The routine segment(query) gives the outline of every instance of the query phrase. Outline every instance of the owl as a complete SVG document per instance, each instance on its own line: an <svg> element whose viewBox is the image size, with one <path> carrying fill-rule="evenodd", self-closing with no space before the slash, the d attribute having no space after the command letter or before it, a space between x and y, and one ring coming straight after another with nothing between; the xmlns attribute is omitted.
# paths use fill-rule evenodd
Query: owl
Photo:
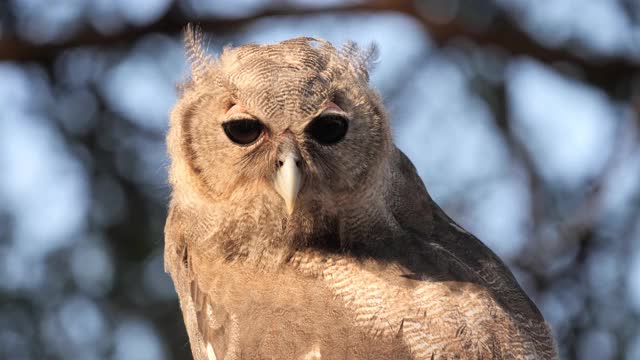
<svg viewBox="0 0 640 360"><path fill-rule="evenodd" d="M297 38L266 45L251 44L225 49L216 59L203 52L200 33L188 27L184 38L192 76L181 85L179 99L171 113L167 144L171 163L169 173L172 192L165 230L165 266L175 284L194 359L556 359L554 344L547 323L502 261L477 238L460 227L433 202L410 160L393 144L389 119L378 94L369 86L368 67L372 54L351 43L338 48L321 39Z"/></svg>

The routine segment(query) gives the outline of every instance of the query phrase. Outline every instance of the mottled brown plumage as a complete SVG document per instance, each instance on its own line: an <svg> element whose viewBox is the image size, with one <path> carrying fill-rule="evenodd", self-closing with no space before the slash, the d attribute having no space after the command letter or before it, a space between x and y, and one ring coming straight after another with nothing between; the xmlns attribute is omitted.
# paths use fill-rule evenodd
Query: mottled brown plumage
<svg viewBox="0 0 640 360"><path fill-rule="evenodd" d="M393 145L387 116L378 95L368 86L367 63L370 57L352 44L338 50L325 41L300 37L272 45L246 45L224 51L217 60L207 58L200 47L199 36L187 30L187 47L193 71L172 114L167 142L171 160L170 179L173 191L166 227L165 261L176 287L195 359L476 359L555 359L554 345L545 321L501 260L472 235L460 228L432 201L409 159ZM331 144L322 144L310 131L310 123L329 126L317 119L327 114L348 119L345 137ZM241 118L259 122L265 126L256 141L243 145L233 142L222 125Z"/></svg>

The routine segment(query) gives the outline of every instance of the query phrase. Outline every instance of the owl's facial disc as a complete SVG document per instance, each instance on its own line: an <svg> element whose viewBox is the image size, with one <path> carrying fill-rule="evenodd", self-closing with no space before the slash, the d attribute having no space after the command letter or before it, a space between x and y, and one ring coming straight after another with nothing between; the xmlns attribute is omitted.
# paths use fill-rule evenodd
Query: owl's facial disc
<svg viewBox="0 0 640 360"><path fill-rule="evenodd" d="M274 185L275 189L285 202L288 214L291 215L294 209L297 196L302 184L302 172L300 166L300 156L295 152L290 150L283 153L278 157L277 164L278 169L274 181Z"/></svg>

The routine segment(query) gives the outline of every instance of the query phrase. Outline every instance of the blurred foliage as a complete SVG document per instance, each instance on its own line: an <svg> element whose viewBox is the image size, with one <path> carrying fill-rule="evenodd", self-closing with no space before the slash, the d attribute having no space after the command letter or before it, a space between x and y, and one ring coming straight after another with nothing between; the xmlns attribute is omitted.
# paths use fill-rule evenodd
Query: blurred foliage
<svg viewBox="0 0 640 360"><path fill-rule="evenodd" d="M187 22L196 22L207 31L209 51L217 54L223 45L254 41L271 42L302 35L319 36L339 44L351 38L361 43L377 42L381 56L371 77L392 114L396 142L414 162L434 198L455 218L503 257L552 325L563 359L640 359L640 3L634 0L469 0L377 1L245 0L232 2L184 0L97 1L79 0L14 0L0 3L0 273L0 358L165 359L190 357L188 342L171 282L162 267L163 228L168 196L164 142L169 110L176 98L175 84L187 74L179 33Z"/></svg>

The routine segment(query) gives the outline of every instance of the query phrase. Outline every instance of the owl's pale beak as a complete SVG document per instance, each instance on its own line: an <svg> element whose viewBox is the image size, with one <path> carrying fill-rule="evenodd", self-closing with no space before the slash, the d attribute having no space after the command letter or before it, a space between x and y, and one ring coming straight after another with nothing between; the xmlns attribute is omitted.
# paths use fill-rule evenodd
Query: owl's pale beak
<svg viewBox="0 0 640 360"><path fill-rule="evenodd" d="M293 212L297 196L302 184L302 173L300 167L300 161L294 152L290 152L280 157L278 163L278 168L275 179L274 184L275 189L282 198L284 199L288 214L291 215Z"/></svg>

